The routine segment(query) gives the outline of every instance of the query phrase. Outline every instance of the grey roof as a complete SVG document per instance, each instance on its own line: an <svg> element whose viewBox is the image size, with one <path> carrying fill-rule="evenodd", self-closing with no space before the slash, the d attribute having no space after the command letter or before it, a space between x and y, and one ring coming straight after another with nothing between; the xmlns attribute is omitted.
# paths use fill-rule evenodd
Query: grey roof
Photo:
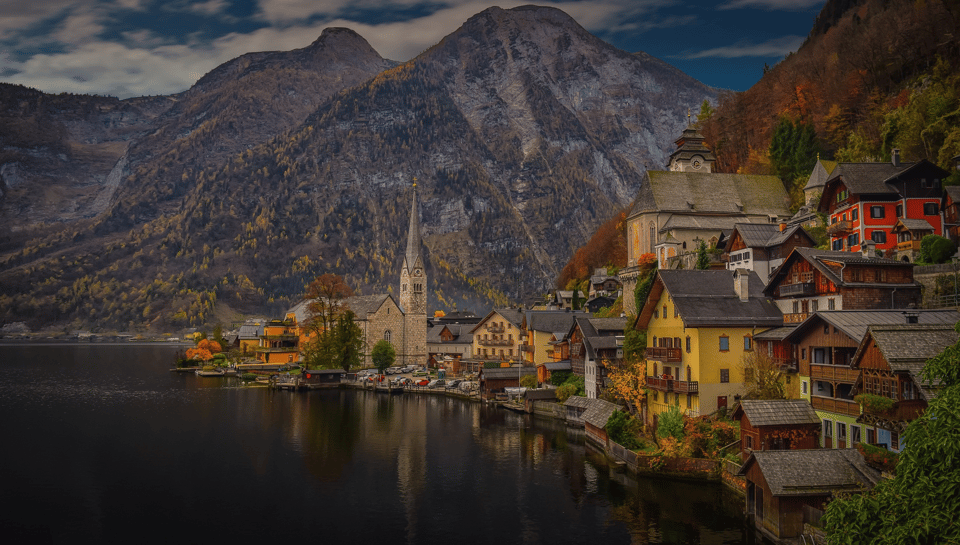
<svg viewBox="0 0 960 545"><path fill-rule="evenodd" d="M654 210L683 212L736 214L788 215L789 198L781 181L777 176L662 171L647 170L631 214Z"/></svg>
<svg viewBox="0 0 960 545"><path fill-rule="evenodd" d="M403 264L409 271L416 266L423 266L420 249L421 243L421 239L419 227L419 215L417 203L416 188L416 184L413 185L411 210L409 220L408 237L406 250Z"/></svg>
<svg viewBox="0 0 960 545"><path fill-rule="evenodd" d="M525 312L527 330L553 333L560 331L567 331L574 322L577 317L588 316L588 314L582 312L554 311L530 310Z"/></svg>
<svg viewBox="0 0 960 545"><path fill-rule="evenodd" d="M934 227L926 220L921 218L899 218L896 225L892 228L891 232L899 232L898 225L901 225L909 231L934 231Z"/></svg>
<svg viewBox="0 0 960 545"><path fill-rule="evenodd" d="M556 400L556 393L555 389L528 389L524 394L525 399L532 400Z"/></svg>
<svg viewBox="0 0 960 545"><path fill-rule="evenodd" d="M474 324L444 324L442 325L436 325L427 329L427 342L437 344L465 344L472 343L473 339L473 334L471 331ZM440 337L444 329L448 329L454 338L452 341L445 341Z"/></svg>
<svg viewBox="0 0 960 545"><path fill-rule="evenodd" d="M589 321L597 332L608 331L615 331L622 334L626 325L626 317L613 317L611 318L590 318Z"/></svg>
<svg viewBox="0 0 960 545"><path fill-rule="evenodd" d="M504 368L498 367L496 368L485 368L481 369L480 374L483 379L510 379L525 375L536 375L536 367L521 367L519 373L517 367L512 367Z"/></svg>
<svg viewBox="0 0 960 545"><path fill-rule="evenodd" d="M817 188L822 188L829 177L838 164L837 162L818 159L817 163L814 168L804 188L805 191Z"/></svg>
<svg viewBox="0 0 960 545"><path fill-rule="evenodd" d="M775 327L753 335L753 340L776 341L782 341L796 329L796 324L792 324L781 327Z"/></svg>
<svg viewBox="0 0 960 545"><path fill-rule="evenodd" d="M895 325L906 324L906 312L917 315L918 324L941 324L952 325L960 321L960 313L952 309L925 310L901 309L879 310L850 310L818 311L799 324L785 339L796 343L812 328L822 327L824 322L834 327L852 339L858 342L864 337L870 325Z"/></svg>
<svg viewBox="0 0 960 545"><path fill-rule="evenodd" d="M937 384L928 384L919 376L927 361L958 341L958 334L952 324L903 324L901 325L871 325L866 335L871 337L892 371L907 372L928 401L936 397ZM854 367L859 362L861 353L867 345L863 342L854 357Z"/></svg>
<svg viewBox="0 0 960 545"><path fill-rule="evenodd" d="M776 246L784 243L795 233L800 231L811 241L813 240L800 224L794 224L781 231L779 224L769 223L737 223L734 228L739 233L746 246L752 248L766 248Z"/></svg>
<svg viewBox="0 0 960 545"><path fill-rule="evenodd" d="M617 337L610 335L598 336L588 338L591 346L594 350L601 349L617 348L619 345Z"/></svg>
<svg viewBox="0 0 960 545"><path fill-rule="evenodd" d="M313 300L311 299L304 299L299 302L289 309L287 310L286 314L293 314L298 324L303 324L312 316L309 307Z"/></svg>
<svg viewBox="0 0 960 545"><path fill-rule="evenodd" d="M795 247L781 265L771 273L769 282L764 289L764 293L772 295L789 270L793 263L800 259L807 261L835 284L839 286L857 285L862 286L903 287L919 287L919 282L901 284L856 282L842 281L830 264L834 264L842 270L842 265L869 265L873 267L900 267L912 269L913 264L884 258L866 258L859 252L851 252L827 250L805 247Z"/></svg>
<svg viewBox="0 0 960 545"><path fill-rule="evenodd" d="M731 230L739 223L743 223L750 219L739 215L735 216L709 216L697 215L693 213L673 213L663 224L659 230L660 233L666 233L675 229L682 230L701 230L718 231ZM660 242L671 242L680 243L680 241L671 235ZM762 219L764 224L769 224L769 219L765 215ZM761 218L757 218L759 222Z"/></svg>
<svg viewBox="0 0 960 545"><path fill-rule="evenodd" d="M784 450L754 451L741 468L740 475L745 475L750 466L757 463L773 496L798 496L831 494L842 491L847 492L861 492L871 490L880 479L879 471L868 466L858 451L854 449L810 449L806 450Z"/></svg>
<svg viewBox="0 0 960 545"><path fill-rule="evenodd" d="M570 360L563 360L561 361L553 361L542 364L548 371L559 371L570 370L572 369L572 365Z"/></svg>
<svg viewBox="0 0 960 545"><path fill-rule="evenodd" d="M591 425L601 429L605 427L610 417L614 411L619 410L620 407L604 400L598 399L589 399L587 408L583 416L583 420Z"/></svg>
<svg viewBox="0 0 960 545"><path fill-rule="evenodd" d="M388 294L374 294L372 295L362 295L349 297L344 302L345 306L354 312L357 320L365 320L368 314L376 312L388 299L392 300L392 296Z"/></svg>
<svg viewBox="0 0 960 545"><path fill-rule="evenodd" d="M944 191L945 191L943 200L944 202L948 196L954 204L960 202L960 186L944 186Z"/></svg>
<svg viewBox="0 0 960 545"><path fill-rule="evenodd" d="M570 406L585 409L590 406L590 400L584 397L578 396L571 396L564 402L564 406Z"/></svg>
<svg viewBox="0 0 960 545"><path fill-rule="evenodd" d="M827 183L839 178L850 192L852 194L898 194L897 189L889 185L885 181L895 178L917 163L902 163L898 166L894 166L891 162L874 162L872 163L839 163L828 179Z"/></svg>
<svg viewBox="0 0 960 545"><path fill-rule="evenodd" d="M493 309L479 322L470 329L470 333L474 333L483 324L493 317L494 313L505 319L518 329L522 329L522 323L524 314L523 310L512 308Z"/></svg>
<svg viewBox="0 0 960 545"><path fill-rule="evenodd" d="M707 270L675 270L661 269L657 271L658 280L671 296L683 322L686 327L702 327L734 325L741 326L751 325L758 327L778 327L783 325L783 314L773 301L762 294L763 283L755 271ZM734 278L736 274L747 274L748 290L748 301L741 301L734 289ZM647 307L657 304L652 291L640 315L647 314Z"/></svg>
<svg viewBox="0 0 960 545"><path fill-rule="evenodd" d="M753 427L765 426L811 424L819 426L821 421L809 402L801 399L789 400L752 400L744 399L741 403L734 416L743 411Z"/></svg>
<svg viewBox="0 0 960 545"><path fill-rule="evenodd" d="M238 337L241 339L258 339L263 333L265 324L267 323L267 320L257 320L255 321L248 321L241 325L238 330Z"/></svg>

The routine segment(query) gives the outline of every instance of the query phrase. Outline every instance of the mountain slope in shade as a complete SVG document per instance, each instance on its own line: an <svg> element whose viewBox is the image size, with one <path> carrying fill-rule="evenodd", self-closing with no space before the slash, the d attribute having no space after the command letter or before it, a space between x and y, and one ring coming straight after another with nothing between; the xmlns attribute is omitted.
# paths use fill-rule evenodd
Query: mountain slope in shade
<svg viewBox="0 0 960 545"><path fill-rule="evenodd" d="M631 201L646 168L663 168L675 137L686 124L686 111L715 96L715 92L651 56L626 54L595 38L558 9L486 9L418 58L334 94L295 128L224 159L207 159L218 152L217 143L254 128L234 129L219 116L201 118L179 104L164 117L180 121L176 129L167 124L153 137L172 144L153 153L145 138L130 147L131 172L110 209L92 230L80 230L49 242L43 250L9 256L0 277L27 290L26 296L0 295L0 307L7 319L31 307L36 315L59 321L200 325L220 316L219 309L259 311L272 301L280 308L298 296L307 280L322 272L337 272L364 292L395 289L408 218L410 187L416 177L429 277L430 308L475 308L503 304L547 289L566 260L594 229ZM127 290L129 303L101 309L88 285ZM241 62L232 61L197 84L240 70ZM26 281L26 268L43 277L61 276L39 286ZM191 146L180 146L173 135L191 139ZM67 275L58 266L66 261L73 265Z"/></svg>

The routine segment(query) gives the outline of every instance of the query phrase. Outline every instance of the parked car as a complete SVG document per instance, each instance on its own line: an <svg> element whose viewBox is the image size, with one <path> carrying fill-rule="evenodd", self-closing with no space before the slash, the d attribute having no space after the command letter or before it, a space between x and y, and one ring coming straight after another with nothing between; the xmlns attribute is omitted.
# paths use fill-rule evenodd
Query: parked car
<svg viewBox="0 0 960 545"><path fill-rule="evenodd" d="M463 381L459 379L454 379L447 383L445 387L447 389L454 389L458 387L458 385Z"/></svg>
<svg viewBox="0 0 960 545"><path fill-rule="evenodd" d="M408 386L412 384L414 382L408 377L399 377L397 380L398 385L401 386Z"/></svg>
<svg viewBox="0 0 960 545"><path fill-rule="evenodd" d="M428 376L428 374L427 370L423 368L419 368L419 369L414 370L412 374L414 377L427 376Z"/></svg>
<svg viewBox="0 0 960 545"><path fill-rule="evenodd" d="M426 386L429 388L434 388L441 387L445 385L445 380L443 379L437 379L430 381L430 383Z"/></svg>
<svg viewBox="0 0 960 545"><path fill-rule="evenodd" d="M428 386L431 381L428 379L423 379L417 382L416 381L416 385L421 386Z"/></svg>
<svg viewBox="0 0 960 545"><path fill-rule="evenodd" d="M478 386L476 382L466 381L460 383L459 387L461 391L465 392L469 392L475 390Z"/></svg>

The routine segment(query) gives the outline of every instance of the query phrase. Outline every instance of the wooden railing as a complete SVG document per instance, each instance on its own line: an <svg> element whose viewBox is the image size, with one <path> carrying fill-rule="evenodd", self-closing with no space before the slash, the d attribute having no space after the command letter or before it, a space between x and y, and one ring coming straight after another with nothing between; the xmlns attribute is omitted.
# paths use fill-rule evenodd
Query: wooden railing
<svg viewBox="0 0 960 545"><path fill-rule="evenodd" d="M812 282L803 282L799 283L782 285L779 287L780 295L784 297L788 296L807 295L812 295L816 294L816 285Z"/></svg>
<svg viewBox="0 0 960 545"><path fill-rule="evenodd" d="M864 407L864 413L877 416L890 421L910 422L918 418L925 409L928 404L922 400L904 400L893 403L895 404L890 410L882 412L874 412Z"/></svg>
<svg viewBox="0 0 960 545"><path fill-rule="evenodd" d="M810 371L811 380L824 380L834 382L841 382L853 384L857 381L859 374L859 370L844 366L840 366L821 364L810 364Z"/></svg>
<svg viewBox="0 0 960 545"><path fill-rule="evenodd" d="M920 247L921 241L910 240L910 241L899 242L897 245L897 252L910 251L919 251Z"/></svg>
<svg viewBox="0 0 960 545"><path fill-rule="evenodd" d="M699 383L696 381L673 381L673 391L677 393L688 393L693 394L698 393L699 389Z"/></svg>
<svg viewBox="0 0 960 545"><path fill-rule="evenodd" d="M682 362L682 352L681 348L652 347L648 347L645 352L645 358L649 360L653 360L670 363L677 363Z"/></svg>
<svg viewBox="0 0 960 545"><path fill-rule="evenodd" d="M646 376L646 387L660 391L681 393L696 394L699 392L699 383L696 381L683 381L658 377Z"/></svg>
<svg viewBox="0 0 960 545"><path fill-rule="evenodd" d="M843 220L832 224L828 226L826 231L828 235L838 235L850 232L852 229L852 222L849 220Z"/></svg>
<svg viewBox="0 0 960 545"><path fill-rule="evenodd" d="M859 404L851 400L847 400L841 399L816 396L811 396L811 403L814 409L817 409L852 416L859 416L861 412Z"/></svg>

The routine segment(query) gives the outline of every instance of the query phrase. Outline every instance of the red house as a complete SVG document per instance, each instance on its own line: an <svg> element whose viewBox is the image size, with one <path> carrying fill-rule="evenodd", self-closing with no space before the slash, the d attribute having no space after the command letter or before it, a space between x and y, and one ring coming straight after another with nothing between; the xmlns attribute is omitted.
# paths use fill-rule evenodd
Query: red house
<svg viewBox="0 0 960 545"><path fill-rule="evenodd" d="M840 163L825 184L818 211L829 214L828 234L831 239L831 250L860 252L862 242L872 240L887 258L897 253L898 242L891 232L899 219L903 218L928 221L935 234L943 235L945 230L940 208L943 194L942 179L948 176L948 172L926 160L910 163L901 163L898 150L894 149L891 163Z"/></svg>

